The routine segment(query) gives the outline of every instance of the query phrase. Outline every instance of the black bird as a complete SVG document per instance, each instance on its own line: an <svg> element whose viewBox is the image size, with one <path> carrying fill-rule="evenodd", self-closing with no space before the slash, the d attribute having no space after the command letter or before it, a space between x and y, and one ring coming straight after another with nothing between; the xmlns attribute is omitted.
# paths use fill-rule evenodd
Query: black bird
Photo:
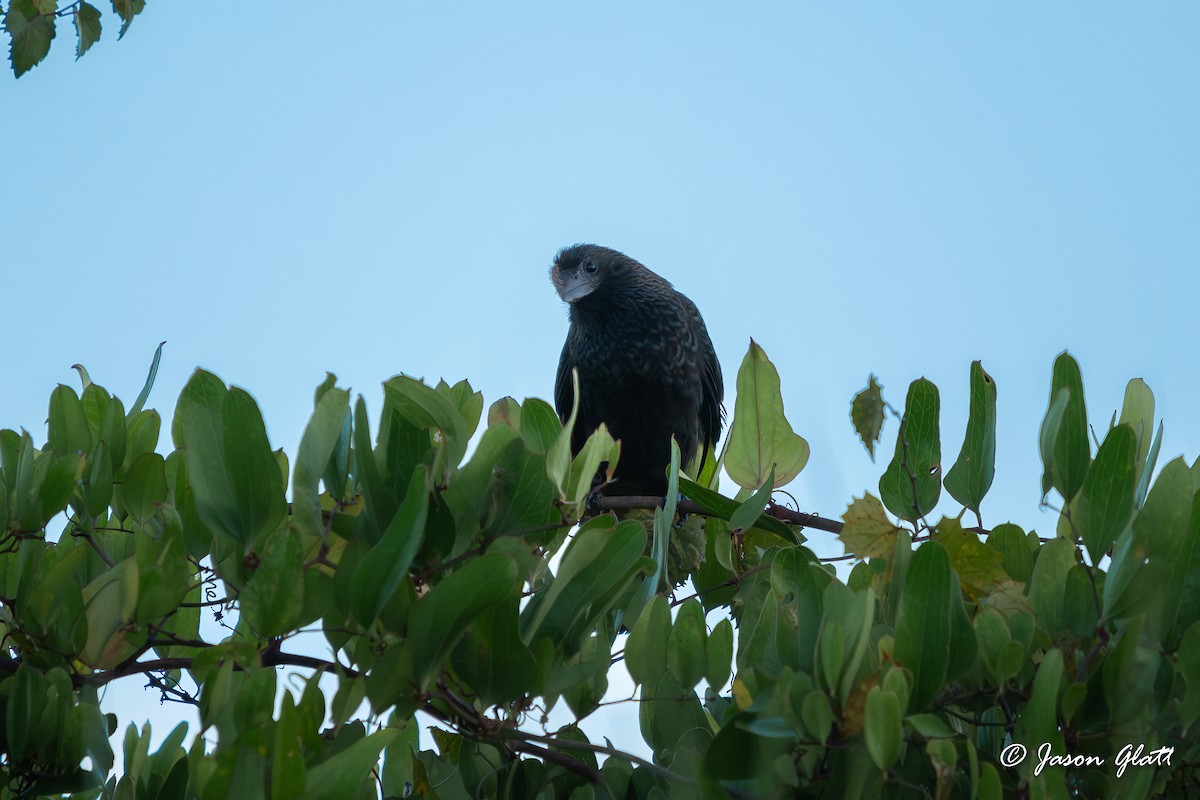
<svg viewBox="0 0 1200 800"><path fill-rule="evenodd" d="M559 251L550 272L557 293L569 306L570 325L559 363L555 391L556 411L565 423L573 406L572 368L578 369L580 386L579 413L572 437L572 450L577 453L602 421L614 438L622 440L615 491L624 494L663 494L666 489L666 469L670 462L670 436L675 435L685 468L696 458L701 468L707 449L715 444L722 428L723 379L718 359L697 306L667 281L621 252L591 244L578 244Z"/></svg>

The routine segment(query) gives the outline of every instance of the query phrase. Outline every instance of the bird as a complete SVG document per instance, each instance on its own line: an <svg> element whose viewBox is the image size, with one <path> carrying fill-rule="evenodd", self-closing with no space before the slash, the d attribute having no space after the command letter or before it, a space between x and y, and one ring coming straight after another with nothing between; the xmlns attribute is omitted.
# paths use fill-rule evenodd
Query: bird
<svg viewBox="0 0 1200 800"><path fill-rule="evenodd" d="M671 459L670 439L673 434L680 450L681 464L698 472L720 436L724 414L722 370L704 322L696 305L666 280L623 252L593 244L577 244L558 250L549 274L559 297L569 305L569 328L558 366L555 389L555 411L565 425L575 404L572 370L579 371L579 411L570 441L575 454L602 422L622 446L612 485L605 494L666 494L666 471Z"/></svg>

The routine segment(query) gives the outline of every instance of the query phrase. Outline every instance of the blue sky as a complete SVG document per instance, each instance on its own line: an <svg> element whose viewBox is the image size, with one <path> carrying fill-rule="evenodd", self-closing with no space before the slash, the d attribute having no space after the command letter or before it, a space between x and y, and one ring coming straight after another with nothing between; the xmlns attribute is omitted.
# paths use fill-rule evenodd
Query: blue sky
<svg viewBox="0 0 1200 800"><path fill-rule="evenodd" d="M1200 453L1199 380L1193 348L1199 281L1200 5L1167 2L1137 7L1093 4L712 4L438 4L425 2L359 7L337 17L325 7L246 5L224 15L210 4L151 3L120 42L110 13L103 41L75 64L71 28L63 25L47 61L18 81L0 77L0 113L7 153L0 193L0 270L7 346L0 386L0 427L24 427L43 438L48 394L81 361L96 381L132 401L158 341L168 341L152 402L169 420L178 393L196 365L250 390L261 404L272 443L293 452L326 369L379 410L381 381L396 373L471 380L489 403L504 395L549 397L567 318L546 276L555 249L584 240L622 249L669 279L702 309L730 386L752 336L779 366L788 417L813 447L809 466L790 488L805 510L838 517L852 497L875 489L896 433L890 423L875 466L850 431L848 401L874 371L897 407L910 381L924 374L941 388L944 464L953 463L965 427L969 362L980 358L999 388L997 480L983 507L984 520L1053 529L1054 516L1038 511L1040 466L1035 445L1055 354L1067 348L1081 361L1091 418L1101 434L1130 377L1143 377L1155 392L1166 429L1160 461ZM835 555L841 548L817 532L813 542Z"/></svg>

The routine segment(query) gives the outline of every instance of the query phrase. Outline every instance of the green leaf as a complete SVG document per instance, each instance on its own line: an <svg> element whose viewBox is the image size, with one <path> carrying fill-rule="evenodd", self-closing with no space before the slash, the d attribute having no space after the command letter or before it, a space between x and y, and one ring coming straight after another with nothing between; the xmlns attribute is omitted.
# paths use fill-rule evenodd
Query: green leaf
<svg viewBox="0 0 1200 800"><path fill-rule="evenodd" d="M281 635L293 629L299 619L303 605L303 590L304 584L302 571L303 555L296 533L288 528L280 528L264 542L259 563L239 597L242 614L258 636L264 638Z"/></svg>
<svg viewBox="0 0 1200 800"><path fill-rule="evenodd" d="M55 548L54 560L48 564L49 554L42 560L33 586L18 608L17 620L22 629L45 637L45 648L63 653L72 653L86 644L87 621L84 615L84 598L80 585L80 570L91 551L86 546L64 547L60 545Z"/></svg>
<svg viewBox="0 0 1200 800"><path fill-rule="evenodd" d="M667 667L685 689L694 687L704 676L707 663L704 613L699 601L693 598L680 605L669 637L667 649Z"/></svg>
<svg viewBox="0 0 1200 800"><path fill-rule="evenodd" d="M48 419L49 425L47 444L61 455L90 452L92 448L92 437L82 402L71 388L60 384L51 394Z"/></svg>
<svg viewBox="0 0 1200 800"><path fill-rule="evenodd" d="M705 678L713 691L720 692L729 681L733 654L733 642L734 638L733 627L729 619L721 619L709 635L706 644L706 657Z"/></svg>
<svg viewBox="0 0 1200 800"><path fill-rule="evenodd" d="M546 465L547 475L552 484L562 493L571 463L571 442L578 415L580 393L578 369L572 367L572 408L567 420L562 426L553 442L548 443L546 451ZM534 426L535 418L526 420L523 407L522 416L523 437L527 435L523 430ZM531 404L529 410L534 413L539 407L536 402Z"/></svg>
<svg viewBox="0 0 1200 800"><path fill-rule="evenodd" d="M1086 409L1082 380L1077 362L1065 351L1057 357L1054 365L1049 407L1040 436L1040 447L1044 467L1043 482L1043 496L1054 487L1066 501L1072 500L1083 484L1090 462L1090 449Z"/></svg>
<svg viewBox="0 0 1200 800"><path fill-rule="evenodd" d="M347 409L344 415L333 450L322 474L325 490L334 501L348 501L353 499L354 487L350 485L349 475L351 468L353 414ZM327 382L318 388L314 402L314 411L322 396L336 383L336 376L327 372Z"/></svg>
<svg viewBox="0 0 1200 800"><path fill-rule="evenodd" d="M626 642L625 651L625 665L635 683L655 686L667 668L666 657L671 631L671 621L669 607L665 596L658 595L643 609Z"/></svg>
<svg viewBox="0 0 1200 800"><path fill-rule="evenodd" d="M1077 551L1072 542L1066 539L1053 539L1042 546L1034 566L1029 588L1029 599L1035 613L1039 627L1048 632L1058 631L1064 624L1065 588L1067 584L1067 574L1077 562Z"/></svg>
<svg viewBox="0 0 1200 800"><path fill-rule="evenodd" d="M681 686L668 670L654 687L642 686L639 708L639 723L645 741L660 758L665 750L673 750L679 746L681 740L691 729L708 727L708 721L694 691Z"/></svg>
<svg viewBox="0 0 1200 800"><path fill-rule="evenodd" d="M896 626L894 657L899 664L913 672L913 685L908 711L913 712L924 710L942 688L948 671L951 621L950 612L952 574L948 556L944 548L936 542L928 542L916 549L911 559L901 600Z"/></svg>
<svg viewBox="0 0 1200 800"><path fill-rule="evenodd" d="M404 793L413 787L405 785L411 783L414 777L413 762L415 753L419 750L419 728L414 720L405 720L394 711L389 721L389 728L398 730L399 736L386 747L384 753L384 764L382 772L382 789L384 797L402 797Z"/></svg>
<svg viewBox="0 0 1200 800"><path fill-rule="evenodd" d="M114 465L127 469L137 457L144 453L154 451L157 447L161 430L161 419L157 411L153 410L141 411L130 423L127 416L127 429L125 450L123 459L120 465ZM114 402L110 406L110 410L117 402L114 397ZM176 414L176 420L180 419Z"/></svg>
<svg viewBox="0 0 1200 800"><path fill-rule="evenodd" d="M584 511L583 506L592 489L593 480L601 463L607 462L605 480L611 479L619 458L620 444L613 439L606 426L602 422L589 437L577 456L572 461L564 492L564 513L571 518L578 518Z"/></svg>
<svg viewBox="0 0 1200 800"><path fill-rule="evenodd" d="M5 18L5 28L11 36L10 51L10 60L15 76L18 78L42 60L48 52L51 42L55 35L54 2L46 3L47 8L39 10L39 4L33 0L12 0Z"/></svg>
<svg viewBox="0 0 1200 800"><path fill-rule="evenodd" d="M658 592L660 584L666 577L668 544L672 534L672 523L675 518L679 495L678 489L680 454L677 442L672 434L671 441L671 459L667 471L668 483L663 508L655 508L651 534L651 557L654 563L654 570L644 577L634 591L629 602L617 617L618 623L623 619L626 613L630 619L637 619L646 603Z"/></svg>
<svg viewBox="0 0 1200 800"><path fill-rule="evenodd" d="M214 375L198 368L185 386L176 405L176 415L185 456L189 483L195 497L197 513L207 527L223 533L242 544L246 543L246 535L242 525L237 497L225 465L224 402L227 392L224 383Z"/></svg>
<svg viewBox="0 0 1200 800"><path fill-rule="evenodd" d="M44 693L42 675L36 670L23 662L18 664L16 672L8 688L9 692L5 718L8 756L15 761L19 761L25 756L30 739L36 736L36 730L45 720L41 712Z"/></svg>
<svg viewBox="0 0 1200 800"><path fill-rule="evenodd" d="M109 570L101 574L84 587L80 595L81 606L86 609L86 639L78 658L87 665L100 668L114 666L123 656L120 648L125 639L117 630L133 618L136 610L139 578L136 559L125 559Z"/></svg>
<svg viewBox="0 0 1200 800"><path fill-rule="evenodd" d="M1106 618L1119 619L1142 610L1144 596L1141 590L1146 588L1146 581L1142 580L1144 571L1143 558L1139 548L1134 547L1133 529L1127 529L1114 542L1112 559L1103 585L1103 613ZM1157 587L1149 587L1154 589L1157 596Z"/></svg>
<svg viewBox="0 0 1200 800"><path fill-rule="evenodd" d="M729 518L728 527L731 533L739 533L752 527L763 512L771 496L774 471L772 470L764 482L748 499L741 503ZM669 515L673 516L674 509L671 508Z"/></svg>
<svg viewBox="0 0 1200 800"><path fill-rule="evenodd" d="M1063 658L1060 649L1050 649L1045 654L1034 678L1032 692L1018 721L1012 738L1025 745L1029 752L1036 753L1039 747L1048 744L1051 753L1060 754L1065 752L1063 739L1058 720L1058 694L1063 675ZM1055 784L1062 788L1064 770L1048 769L1040 773L1045 788ZM1039 763L1037 758L1027 758L1020 768L1022 774L1031 778L1033 769Z"/></svg>
<svg viewBox="0 0 1200 800"><path fill-rule="evenodd" d="M440 435L437 439L441 444L445 455L442 467L446 476L461 463L469 441L468 427L460 412L448 399L431 387L416 379L403 375L389 379L384 385L386 400L397 408L404 417L422 428L439 431Z"/></svg>
<svg viewBox="0 0 1200 800"><path fill-rule="evenodd" d="M145 403L154 384L161 358L162 349L166 342L164 341L159 344L152 359L147 378L141 391L127 415L127 421L130 421L140 413L144 407ZM125 26L123 27L120 36L124 35Z"/></svg>
<svg viewBox="0 0 1200 800"><path fill-rule="evenodd" d="M139 14L144 10L145 4L145 0L112 0L113 9L122 20L123 23L118 36L118 41L126 34L135 16Z"/></svg>
<svg viewBox="0 0 1200 800"><path fill-rule="evenodd" d="M1080 531L1093 565L1099 564L1119 534L1125 529L1133 510L1136 474L1135 459L1138 445L1135 433L1127 424L1122 423L1111 429L1097 452L1095 461L1087 473L1077 507L1076 528Z"/></svg>
<svg viewBox="0 0 1200 800"><path fill-rule="evenodd" d="M954 783L954 778L958 774L957 763L957 749L954 742L942 739L935 739L927 742L925 750L928 756L935 775L938 777L938 793L943 796L947 796Z"/></svg>
<svg viewBox="0 0 1200 800"><path fill-rule="evenodd" d="M1150 482L1160 449L1164 425L1160 422L1154 439L1144 464L1142 465L1135 496L1136 503L1139 508L1144 504L1150 486Z"/></svg>
<svg viewBox="0 0 1200 800"><path fill-rule="evenodd" d="M1053 486L1052 466L1056 439L1063 424L1063 420L1070 397L1070 390L1063 388L1052 394L1050 402L1039 431L1039 451L1043 464L1042 492L1043 490L1043 499Z"/></svg>
<svg viewBox="0 0 1200 800"><path fill-rule="evenodd" d="M39 457L38 467L48 463L35 489L39 502L40 523L35 527L40 527L65 508L79 480L86 465L86 457L81 454L66 455L60 458L54 456L53 452L43 452Z"/></svg>
<svg viewBox="0 0 1200 800"><path fill-rule="evenodd" d="M302 737L299 728L299 719L292 694L286 691L282 695L278 721L275 725L274 744L271 763L271 800L291 800L303 791L307 775L304 763L302 748Z"/></svg>
<svg viewBox="0 0 1200 800"><path fill-rule="evenodd" d="M805 728L818 741L824 743L828 738L832 730L834 718L828 697L825 693L814 688L806 694L801 702L800 715Z"/></svg>
<svg viewBox="0 0 1200 800"><path fill-rule="evenodd" d="M1009 523L1005 523L994 528L988 536L987 544L1001 553L1003 569L1012 580L1022 583L1027 583L1032 573L1033 560L1029 544L1025 534L1020 527Z"/></svg>
<svg viewBox="0 0 1200 800"><path fill-rule="evenodd" d="M1185 633L1200 617L1200 493L1194 496L1192 510L1184 539L1180 544L1179 554L1173 565L1171 583L1162 589L1172 594L1162 596L1166 606L1161 618L1163 629L1167 634L1165 641L1169 647L1175 647Z"/></svg>
<svg viewBox="0 0 1200 800"><path fill-rule="evenodd" d="M993 379L984 370L980 361L974 361L971 368L970 389L970 409L964 441L957 460L946 474L944 483L947 491L956 501L978 513L980 505L992 483L995 471L997 390Z"/></svg>
<svg viewBox="0 0 1200 800"><path fill-rule="evenodd" d="M870 689L867 696L864 734L868 751L876 766L882 771L888 770L898 757L903 739L903 731L901 723L901 711L897 696L876 686Z"/></svg>
<svg viewBox="0 0 1200 800"><path fill-rule="evenodd" d="M475 542L474 536L484 527L501 536L513 530L536 527L562 520L555 504L557 494L545 474L544 457L530 453L515 430L499 424L485 430L469 462L458 471L442 496L455 522L455 529L443 531L441 539L430 538L428 547L434 551L465 550ZM430 535L439 533L440 526L431 524ZM452 542L446 534L453 534Z"/></svg>
<svg viewBox="0 0 1200 800"><path fill-rule="evenodd" d="M94 771L105 777L113 767L114 756L108 736L106 721L100 709L95 689L90 687L80 689L78 710L80 714L84 741L85 751L93 761Z"/></svg>
<svg viewBox="0 0 1200 800"><path fill-rule="evenodd" d="M406 497L379 541L355 568L352 584L351 609L361 625L368 629L399 586L422 543L429 505L429 494L427 490L428 466L422 465L417 467L410 481Z"/></svg>
<svg viewBox="0 0 1200 800"><path fill-rule="evenodd" d="M707 775L719 780L741 780L752 779L758 775L767 759L763 751L773 741L756 735L746 728L754 719L752 714L742 712L734 715L722 726L704 755L704 768ZM635 796L632 790L628 796Z"/></svg>
<svg viewBox="0 0 1200 800"><path fill-rule="evenodd" d="M164 458L157 453L149 452L138 457L125 473L122 484L122 495L125 507L128 512L139 525L144 525L153 517L162 503L166 501L167 489Z"/></svg>
<svg viewBox="0 0 1200 800"><path fill-rule="evenodd" d="M364 399L360 394L355 402L353 431L354 437L354 469L364 501L372 521L368 531L364 531L367 544L374 544L382 532L380 528L394 517L396 510L396 498L384 483L378 462L371 446L370 425Z"/></svg>
<svg viewBox="0 0 1200 800"><path fill-rule="evenodd" d="M17 523L22 528L28 530L38 530L44 523L35 480L35 464L37 453L29 433L23 430L16 450L15 467L5 468L10 477L6 479L16 497L13 512Z"/></svg>
<svg viewBox="0 0 1200 800"><path fill-rule="evenodd" d="M409 636L404 645L413 660L416 680L423 691L430 679L443 665L447 655L469 625L483 610L516 594L520 585L515 562L509 557L498 554L486 554L468 562L437 584L417 603L410 620Z"/></svg>
<svg viewBox="0 0 1200 800"><path fill-rule="evenodd" d="M1191 503L1186 502L1193 489L1181 459L1175 459L1164 468L1143 510L1134 520L1134 546L1141 549L1136 555L1147 558L1131 581L1146 606L1146 628L1167 650L1175 648L1183 633L1200 615L1200 494L1193 494ZM1185 507L1189 512L1185 520L1183 513ZM1114 573L1116 569L1116 556L1114 552Z"/></svg>
<svg viewBox="0 0 1200 800"><path fill-rule="evenodd" d="M1130 590L1140 594L1147 604L1146 630L1167 648L1173 648L1178 631L1176 623L1181 608L1194 607L1195 577L1193 570L1200 555L1197 551L1198 521L1193 500L1196 494L1194 477L1182 458L1176 458L1165 465L1155 482L1143 508L1133 520L1133 555L1140 564L1131 580ZM1113 573L1118 572L1117 552L1114 551ZM1129 563L1125 557L1121 563Z"/></svg>
<svg viewBox="0 0 1200 800"><path fill-rule="evenodd" d="M706 513L729 521L741 505L737 501L727 498L684 477L679 477L679 489L687 498L692 500L702 507ZM801 544L806 540L803 536L779 520L763 514L754 522L753 527L767 531L795 544Z"/></svg>
<svg viewBox="0 0 1200 800"><path fill-rule="evenodd" d="M82 364L77 363L72 365L72 369L75 369L79 374L81 381L81 391L86 391L93 383L87 370ZM104 392L104 393L107 398L107 392Z"/></svg>
<svg viewBox="0 0 1200 800"><path fill-rule="evenodd" d="M78 40L76 52L77 59L82 57L100 37L101 31L100 13L98 9L86 2L81 0L74 15L74 19Z"/></svg>
<svg viewBox="0 0 1200 800"><path fill-rule="evenodd" d="M739 621L739 663L754 663L747 659L744 648L756 639L762 641L763 632L768 637L774 636L776 649L790 641L795 649L795 667L807 673L814 672L814 644L818 641L825 616L824 609L828 588L832 582L821 568L813 564L813 555L800 548L789 548L778 553L771 565L768 577L772 597L763 598L748 604ZM770 620L776 606L780 607L790 624L780 632L775 630L763 631L761 627L764 622L774 625Z"/></svg>
<svg viewBox="0 0 1200 800"><path fill-rule="evenodd" d="M774 470L773 489L788 484L806 466L810 451L808 443L793 431L785 416L778 372L759 345L751 339L750 348L738 371L734 421L730 430L725 457L726 472L740 487L753 490L763 485Z"/></svg>
<svg viewBox="0 0 1200 800"><path fill-rule="evenodd" d="M529 650L520 640L518 624L519 619L518 598L514 597L489 607L478 617L454 651L452 663L457 675L470 686L482 703L491 705L515 701L529 693L538 693L542 684L540 666ZM606 673L602 670L600 676L602 680Z"/></svg>
<svg viewBox="0 0 1200 800"><path fill-rule="evenodd" d="M1141 378L1134 378L1127 383L1120 415L1118 422L1126 424L1134 431L1137 442L1137 452L1135 462L1135 471L1140 473L1147 459L1151 444L1154 425L1155 399L1153 393Z"/></svg>
<svg viewBox="0 0 1200 800"><path fill-rule="evenodd" d="M546 401L536 398L527 398L519 408L520 425L518 429L530 452L538 454L545 454L551 449L563 430L563 426L556 412Z"/></svg>
<svg viewBox="0 0 1200 800"><path fill-rule="evenodd" d="M313 416L309 421L302 436L293 468L293 505L292 522L301 534L312 537L321 537L324 527L318 500L319 483L340 436L349 402L349 391L334 388L325 392L317 403Z"/></svg>
<svg viewBox="0 0 1200 800"><path fill-rule="evenodd" d="M189 575L187 581L190 586L186 593L174 595L190 605L181 607L179 602L175 602L176 610L160 626L163 631L178 639L191 640L199 639L200 604L204 599L200 585L195 582L194 576ZM159 645L154 649L164 657L187 657L194 654L190 647L182 646ZM189 562L183 562L185 566Z"/></svg>
<svg viewBox="0 0 1200 800"><path fill-rule="evenodd" d="M1142 626L1139 621L1135 621L1126 627L1103 664L1103 688L1112 724L1118 727L1130 722L1135 728L1150 724L1156 678L1159 672L1161 657L1155 650L1138 644Z"/></svg>
<svg viewBox="0 0 1200 800"><path fill-rule="evenodd" d="M482 414L483 406L483 396L481 392L474 391L467 380L461 380L452 386L440 379L434 389L447 398L458 411L466 425L466 434L469 439L475 432Z"/></svg>
<svg viewBox="0 0 1200 800"><path fill-rule="evenodd" d="M951 738L957 734L950 728L942 718L934 714L916 714L906 718L905 723L925 739L942 738Z"/></svg>
<svg viewBox="0 0 1200 800"><path fill-rule="evenodd" d="M950 599L950 629L949 658L947 668L947 680L957 680L977 662L977 643L964 605L961 581L952 581Z"/></svg>
<svg viewBox="0 0 1200 800"><path fill-rule="evenodd" d="M845 670L841 677L839 700L843 707L847 705L851 693L857 686L863 674L862 667L871 637L871 628L876 608L876 599L873 589L868 586L864 591L856 591L842 609L842 618L846 621L848 656L845 662ZM827 588L827 592L836 591Z"/></svg>
<svg viewBox="0 0 1200 800"><path fill-rule="evenodd" d="M330 758L320 762L308 770L304 791L299 800L339 800L356 796L358 788L377 763L382 750L400 737L400 731L393 728L385 728L360 739Z"/></svg>
<svg viewBox="0 0 1200 800"><path fill-rule="evenodd" d="M135 549L137 588L137 610L135 616L136 621L142 624L157 623L165 616L175 613L187 613L191 609L180 609L179 604L184 601L194 577L194 569L186 559L182 530L176 515L173 525L167 526L157 540L144 531L135 534Z"/></svg>
<svg viewBox="0 0 1200 800"><path fill-rule="evenodd" d="M526 608L523 641L533 647L539 638L545 636L571 653L578 649L580 637L588 631L591 622L619 599L620 592L639 567L646 544L645 529L635 520L624 520L614 531L583 529L577 532L565 551L558 574L533 616L529 618L530 608Z"/></svg>
<svg viewBox="0 0 1200 800"><path fill-rule="evenodd" d="M922 377L910 384L893 457L879 483L880 496L884 504L891 513L904 520L914 521L933 509L940 495L941 483L941 456L939 426L939 394L935 385Z"/></svg>
<svg viewBox="0 0 1200 800"><path fill-rule="evenodd" d="M1185 730L1190 728L1200 716L1200 622L1193 622L1181 639L1175 662L1176 676L1175 685L1184 684L1184 692L1179 696L1178 705L1180 720Z"/></svg>
<svg viewBox="0 0 1200 800"><path fill-rule="evenodd" d="M232 387L224 399L223 409L224 461L226 474L232 487L244 540L252 547L258 547L263 539L278 529L283 522L287 511L282 478L269 442L259 408L251 396L239 387Z"/></svg>
<svg viewBox="0 0 1200 800"><path fill-rule="evenodd" d="M487 423L488 427L499 424L504 424L519 432L521 428L521 416L522 406L512 396L506 396L494 402L488 410Z"/></svg>
<svg viewBox="0 0 1200 800"><path fill-rule="evenodd" d="M111 467L114 473L124 465L129 443L129 433L123 405L119 398L111 397L100 416L98 425L95 429L96 436L92 436L95 442L97 438L106 443L112 463ZM87 412L87 403L85 398L85 415ZM89 426L93 423L89 417ZM158 443L155 439L154 447Z"/></svg>
<svg viewBox="0 0 1200 800"><path fill-rule="evenodd" d="M847 510L843 515L844 527L837 535L843 545L845 553L860 559L890 556L894 550L896 538L900 531L886 515L882 502L868 491L861 499L853 499Z"/></svg>
<svg viewBox="0 0 1200 800"><path fill-rule="evenodd" d="M882 387L876 382L876 377L872 374L869 378L868 386L854 397L851 407L851 420L855 431L866 448L872 460L874 460L875 448L880 439L885 416L885 405L882 398Z"/></svg>
<svg viewBox="0 0 1200 800"><path fill-rule="evenodd" d="M1065 724L1069 725L1072 719L1086 698L1088 688L1086 683L1074 682L1067 686L1063 693L1060 705L1063 720Z"/></svg>
<svg viewBox="0 0 1200 800"><path fill-rule="evenodd" d="M1003 800L1003 787L996 766L988 761L982 764L977 796L978 800Z"/></svg>

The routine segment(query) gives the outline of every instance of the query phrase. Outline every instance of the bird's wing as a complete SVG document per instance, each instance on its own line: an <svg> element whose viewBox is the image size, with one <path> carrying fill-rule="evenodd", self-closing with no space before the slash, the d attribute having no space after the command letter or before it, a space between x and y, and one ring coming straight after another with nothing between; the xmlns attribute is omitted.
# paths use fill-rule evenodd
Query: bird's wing
<svg viewBox="0 0 1200 800"><path fill-rule="evenodd" d="M561 422L565 424L570 415L574 399L574 394L571 370L573 365L570 350L569 339L564 345L560 358L557 372L555 388L555 409Z"/></svg>
<svg viewBox="0 0 1200 800"><path fill-rule="evenodd" d="M681 295L696 339L697 347L697 366L700 378L701 396L699 420L701 428L701 447L715 446L720 434L724 416L723 401L723 378L717 356L699 311L691 300Z"/></svg>
<svg viewBox="0 0 1200 800"><path fill-rule="evenodd" d="M701 323L699 336L702 360L701 385L702 389L700 415L706 446L715 445L720 435L724 416L723 399L723 380L720 366L713 346L706 331Z"/></svg>

